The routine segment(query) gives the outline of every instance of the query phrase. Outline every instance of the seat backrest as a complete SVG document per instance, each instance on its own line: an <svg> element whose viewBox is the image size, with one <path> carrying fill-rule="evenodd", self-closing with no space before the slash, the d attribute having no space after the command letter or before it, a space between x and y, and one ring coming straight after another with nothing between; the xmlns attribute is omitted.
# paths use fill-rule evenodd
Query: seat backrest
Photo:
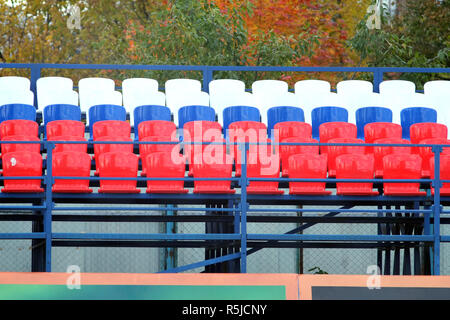
<svg viewBox="0 0 450 320"><path fill-rule="evenodd" d="M150 96L158 91L159 85L157 80L148 78L127 78L122 81L122 87L123 103L126 108L133 108L136 106L133 102L133 97L137 95L142 97L146 95ZM147 104L154 104L152 103L144 103Z"/></svg>
<svg viewBox="0 0 450 320"><path fill-rule="evenodd" d="M302 109L298 107L290 106L279 106L270 108L267 112L267 125L270 135L272 128L273 130L277 123L289 121L293 121L304 122L305 120L304 113Z"/></svg>
<svg viewBox="0 0 450 320"><path fill-rule="evenodd" d="M96 122L100 121L109 120L115 120L126 121L126 111L124 107L119 105L96 105L89 108L89 125L90 137L93 138L93 128Z"/></svg>
<svg viewBox="0 0 450 320"><path fill-rule="evenodd" d="M274 133L274 137L278 137L278 139L273 139L276 141L281 141L287 138L295 137L302 138L311 138L312 134L312 128L310 124L305 122L295 121L283 121L278 123L274 125L274 130L277 130Z"/></svg>
<svg viewBox="0 0 450 320"><path fill-rule="evenodd" d="M411 102L416 90L414 82L403 80L384 80L379 85L379 92L380 96L381 106L390 108L393 112L393 123L401 123L401 109L408 107Z"/></svg>
<svg viewBox="0 0 450 320"><path fill-rule="evenodd" d="M36 121L28 120L22 120L7 120L0 123L0 138L7 137L5 136L21 135L38 137L38 133L39 127Z"/></svg>
<svg viewBox="0 0 450 320"><path fill-rule="evenodd" d="M438 138L447 139L448 130L446 125L432 122L431 123L425 122L420 123L415 123L410 126L410 140L412 144L419 144L422 140L432 138Z"/></svg>
<svg viewBox="0 0 450 320"><path fill-rule="evenodd" d="M410 126L416 123L428 122L432 122L437 123L437 114L436 110L429 108L415 107L411 107L413 108L408 108L402 109L400 114L402 129L402 137L405 139L410 139Z"/></svg>
<svg viewBox="0 0 450 320"><path fill-rule="evenodd" d="M79 80L78 85L78 89L80 94L80 98L84 93L89 93L93 91L105 91L109 92L115 90L115 85L114 80L108 78L94 77L89 77L87 78L83 78Z"/></svg>
<svg viewBox="0 0 450 320"><path fill-rule="evenodd" d="M104 153L112 152L129 153L133 153L133 144L127 143L111 144L113 143L104 144L100 143L96 143L94 146L94 152L96 160L99 156ZM130 142L134 141L128 137L110 136L105 136L101 137L98 137L96 141L101 142L105 141L106 142L112 141L125 142Z"/></svg>
<svg viewBox="0 0 450 320"><path fill-rule="evenodd" d="M176 135L176 126L173 122L165 120L147 120L139 123L138 129L139 135L139 139L142 139L148 136L158 136L171 137Z"/></svg>
<svg viewBox="0 0 450 320"><path fill-rule="evenodd" d="M281 102L281 99L287 100L290 98L282 98L288 96L292 96L293 100L288 102L294 106L298 105L297 101L295 101L295 95L288 92L288 83L284 81L280 80L257 80L252 83L252 93L256 100L262 117L262 122L267 123L267 111L270 107L277 106L283 106L286 104Z"/></svg>
<svg viewBox="0 0 450 320"><path fill-rule="evenodd" d="M178 128L182 129L185 124L191 121L210 121L215 122L216 118L215 110L209 106L197 105L189 105L184 107L183 107L178 110Z"/></svg>
<svg viewBox="0 0 450 320"><path fill-rule="evenodd" d="M7 104L5 105L0 105L0 122L8 120L25 120L36 121L36 111L35 107L31 104Z"/></svg>
<svg viewBox="0 0 450 320"><path fill-rule="evenodd" d="M256 142L265 140L267 137L267 128L265 124L257 121L237 121L230 124L228 130L228 137L230 142Z"/></svg>
<svg viewBox="0 0 450 320"><path fill-rule="evenodd" d="M373 179L374 175L374 157L370 154L363 155L351 154L346 154L336 157L336 179ZM366 195L379 194L373 191L373 182L359 182L355 183L351 182L338 182L336 184L337 194L358 195Z"/></svg>
<svg viewBox="0 0 450 320"><path fill-rule="evenodd" d="M319 127L319 139L321 143L327 143L330 139L339 138L357 138L357 129L356 125L351 123L345 122L328 122L322 123Z"/></svg>
<svg viewBox="0 0 450 320"><path fill-rule="evenodd" d="M101 177L119 177L124 178L126 177L133 178L137 177L139 157L131 152L107 152L102 154L95 160L98 161L99 175ZM139 193L139 189L136 188L137 184L137 180L100 180L100 187L99 192Z"/></svg>
<svg viewBox="0 0 450 320"><path fill-rule="evenodd" d="M296 154L289 157L289 162L288 166L289 174L289 178L320 179L327 178L327 155L323 154ZM289 182L289 194L330 194L331 192L325 190L326 182Z"/></svg>
<svg viewBox="0 0 450 320"><path fill-rule="evenodd" d="M427 81L424 85L424 93L425 95L436 96L449 96L450 94L450 81L448 80L434 80L430 81Z"/></svg>
<svg viewBox="0 0 450 320"><path fill-rule="evenodd" d="M134 108L133 115L134 113L133 121L129 122L134 124L134 130L135 140L139 140L139 132L138 128L140 123L144 121L154 120L158 120L171 121L171 114L170 109L162 105L142 105Z"/></svg>
<svg viewBox="0 0 450 320"><path fill-rule="evenodd" d="M93 126L93 140L97 140L98 137L109 136L113 136L130 138L131 130L131 126L127 121L117 120L104 120L102 121L97 121Z"/></svg>
<svg viewBox="0 0 450 320"><path fill-rule="evenodd" d="M383 157L383 179L420 179L421 177L422 160L420 156L416 154L390 154ZM426 194L424 193L419 192L420 183L411 183L407 182L403 183L390 183L384 182L384 193L387 195L413 195Z"/></svg>
<svg viewBox="0 0 450 320"><path fill-rule="evenodd" d="M397 146L373 146L373 151L375 162L375 175L378 177L383 176L383 160L384 156L391 154L412 154L412 148L408 146L403 147ZM382 138L374 140L372 143L377 144L405 144L409 145L410 141L405 139L392 137L392 138L386 137L388 138Z"/></svg>
<svg viewBox="0 0 450 320"><path fill-rule="evenodd" d="M370 123L382 122L385 123L392 123L392 112L389 108L379 107L364 107L356 110L355 116L356 116L357 133L357 137L361 139L365 139L365 126Z"/></svg>
<svg viewBox="0 0 450 320"><path fill-rule="evenodd" d="M25 91L14 91L4 89L0 89L0 106L15 104L22 104L27 105L34 106L34 94L31 90Z"/></svg>
<svg viewBox="0 0 450 320"><path fill-rule="evenodd" d="M84 152L65 151L63 152L55 153L52 157L52 176L70 177L72 176L79 177L90 177L91 161L90 155ZM89 187L89 180L84 180L76 179L72 180L66 179L55 179L52 190L54 192L84 192L89 193L93 191Z"/></svg>
<svg viewBox="0 0 450 320"><path fill-rule="evenodd" d="M401 125L395 123L387 122L372 122L374 123L369 123L364 126L364 139L366 143L374 143L376 140L384 138L391 138L402 139L402 129Z"/></svg>
<svg viewBox="0 0 450 320"><path fill-rule="evenodd" d="M26 91L30 90L30 85L31 83L29 79L25 77L13 76L3 76L1 77L0 78L0 90L9 91Z"/></svg>
<svg viewBox="0 0 450 320"><path fill-rule="evenodd" d="M226 106L227 97L232 96L237 94L241 94L245 92L245 84L243 81L234 79L216 79L209 82L209 86L210 106L214 108L218 114L223 110Z"/></svg>
<svg viewBox="0 0 450 320"><path fill-rule="evenodd" d="M56 104L70 104L78 106L78 93L73 90L73 82L71 78L63 77L52 76L50 77L44 77L40 78L36 81L36 85L38 109L43 111L46 106Z"/></svg>
<svg viewBox="0 0 450 320"><path fill-rule="evenodd" d="M7 177L18 176L24 176L35 177L42 176L42 158L40 153L22 151L20 152L10 152L2 155L3 176ZM41 179L32 179L28 180L5 180L2 192L43 192L41 185Z"/></svg>
<svg viewBox="0 0 450 320"><path fill-rule="evenodd" d="M33 152L40 153L41 146L39 143L35 144L26 143L22 144L18 143L1 143L1 151L3 155L9 152L19 152L23 151L28 152ZM2 142L9 141L40 141L40 139L35 136L27 135L9 135L11 136L6 136L1 139Z"/></svg>
<svg viewBox="0 0 450 320"><path fill-rule="evenodd" d="M366 152L363 140L355 138L332 138L327 141L327 143L338 143L343 145L327 146L326 152L322 152L322 147L321 149L321 153L324 154L326 153L328 156L328 170L329 176L336 176L336 158L341 155L346 154L351 154L364 155ZM358 146L344 145L346 144L362 144L362 146Z"/></svg>
<svg viewBox="0 0 450 320"><path fill-rule="evenodd" d="M78 136L62 135L64 136L57 136L53 137L47 140L50 141L67 141L82 142L86 142L86 143L80 144L76 143L70 144L72 143L55 143L55 147L53 151L54 153L65 152L72 152L87 153L87 142L84 137Z"/></svg>
<svg viewBox="0 0 450 320"><path fill-rule="evenodd" d="M280 145L279 147L280 153L280 157L282 168L282 176L288 176L288 169L289 157L295 154L319 154L319 146L309 145ZM281 140L281 143L318 143L318 141L311 138L292 137Z"/></svg>
<svg viewBox="0 0 450 320"><path fill-rule="evenodd" d="M312 132L312 137L315 139L320 139L319 132L319 128L321 124L329 122L348 122L348 113L346 109L341 107L327 106L319 107L312 110L311 114ZM356 137L356 132L355 135Z"/></svg>
<svg viewBox="0 0 450 320"><path fill-rule="evenodd" d="M55 120L48 123L46 127L46 135L48 140L51 140L59 136L76 136L84 138L85 134L85 126L83 122L75 120Z"/></svg>
<svg viewBox="0 0 450 320"><path fill-rule="evenodd" d="M259 122L261 117L259 109L255 107L242 105L240 106L237 105L228 107L223 110L223 126L222 126L226 134L226 130L229 129L230 125L235 122L246 121Z"/></svg>
<svg viewBox="0 0 450 320"><path fill-rule="evenodd" d="M147 155L142 159L143 165L146 169L146 176L152 178L184 178L185 174L185 160L182 156L178 159L174 159L166 152L156 152ZM184 180L147 180L147 193L185 193L189 190L184 189Z"/></svg>
<svg viewBox="0 0 450 320"><path fill-rule="evenodd" d="M90 110L93 106L106 105L113 105L122 106L123 102L122 101L122 96L121 92L117 91L93 91L85 93L83 99L80 94L80 107L81 111L86 113L88 123L90 123Z"/></svg>
<svg viewBox="0 0 450 320"><path fill-rule="evenodd" d="M199 142L216 140L216 138L222 138L222 129L221 125L217 122L213 121L207 121L201 120L199 121L191 121L184 124L183 131L183 141L194 141Z"/></svg>
<svg viewBox="0 0 450 320"><path fill-rule="evenodd" d="M369 101L367 101L367 96L373 94L373 87L372 82L367 81L363 80L345 80L337 83L336 87L337 95L340 105L345 106L349 113L349 117L348 121L355 124L355 113L357 109L363 107L370 106Z"/></svg>

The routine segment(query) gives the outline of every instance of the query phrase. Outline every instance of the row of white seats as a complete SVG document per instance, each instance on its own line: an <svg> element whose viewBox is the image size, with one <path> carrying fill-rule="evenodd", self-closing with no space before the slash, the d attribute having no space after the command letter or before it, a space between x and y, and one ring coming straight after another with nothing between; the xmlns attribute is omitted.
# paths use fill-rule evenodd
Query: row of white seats
<svg viewBox="0 0 450 320"><path fill-rule="evenodd" d="M78 92L74 91L72 79L61 77L44 77L37 80L36 86L37 92L38 109L43 110L46 105L61 103L79 105L82 111L86 112L91 106L101 104L110 104L123 105L133 121L133 108L142 105L164 105L170 108L174 115L174 119L177 123L178 108L187 105L202 105L214 107L221 123L222 110L228 106L239 105L254 106L260 110L263 122L266 122L267 109L274 106L299 106L305 111L305 121L310 122L311 109L320 106L344 106L349 112L349 122L355 122L354 114L357 108L368 106L380 106L390 108L393 112L393 122L400 123L400 110L407 107L430 107L438 110L438 122L450 122L450 81L438 80L424 83L424 93L417 93L414 82L402 80L389 80L379 83L379 93L373 93L373 85L370 81L356 80L341 81L337 84L336 93L332 92L330 82L322 80L302 80L295 83L293 92L289 92L287 82L279 80L258 80L252 83L251 93L246 91L245 82L234 79L217 79L209 83L209 93L202 91L201 81L191 79L171 79L165 82L164 92L159 91L158 80L145 78L135 78L125 79L122 83L122 91L117 91L114 80L106 78L83 78L78 83ZM24 103L33 105L34 97L28 77L0 77L0 105L11 103Z"/></svg>

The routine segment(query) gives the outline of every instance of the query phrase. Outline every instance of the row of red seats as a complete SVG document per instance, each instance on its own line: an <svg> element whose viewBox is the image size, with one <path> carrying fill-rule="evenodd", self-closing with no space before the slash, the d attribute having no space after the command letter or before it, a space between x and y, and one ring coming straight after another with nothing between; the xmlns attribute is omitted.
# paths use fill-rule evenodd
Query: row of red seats
<svg viewBox="0 0 450 320"><path fill-rule="evenodd" d="M114 177L137 178L138 156L132 153L108 152L99 156L99 177ZM3 157L5 176L31 176L36 177L42 175L42 159L39 153L22 151L6 153ZM420 179L421 159L418 155L408 154L391 154L383 158L384 178L389 179ZM345 154L336 158L337 179L373 179L374 160L372 155ZM290 178L326 179L326 154L297 154L289 157L289 166ZM53 157L53 176L75 176L88 178L90 174L90 157L85 152L56 152ZM145 160L147 167L147 176L153 178L181 178L185 177L184 164L167 161L167 154L162 151L149 155ZM100 180L100 193L138 193L137 180ZM289 182L289 193L297 195L327 195L332 192L325 189L325 182ZM338 182L336 186L338 195L377 195L372 183L350 182ZM231 164L223 164L209 167L194 165L193 176L199 178L231 178ZM147 193L187 193L182 180L174 181L148 180L147 185ZM55 179L52 192L74 192L78 193L93 192L89 187L89 180ZM384 194L402 196L425 195L424 191L419 191L419 183L392 183L384 182ZM40 180L5 180L2 192L43 192ZM233 193L230 181L194 181L194 193ZM284 191L278 189L278 182L251 181L247 189L248 194L280 194ZM249 178L276 178L277 175L261 174L261 165L248 165L248 174ZM450 155L442 155L441 160L441 179L450 179ZM441 191L441 195L450 195L450 183L444 183ZM434 159L430 158L430 167L433 168Z"/></svg>

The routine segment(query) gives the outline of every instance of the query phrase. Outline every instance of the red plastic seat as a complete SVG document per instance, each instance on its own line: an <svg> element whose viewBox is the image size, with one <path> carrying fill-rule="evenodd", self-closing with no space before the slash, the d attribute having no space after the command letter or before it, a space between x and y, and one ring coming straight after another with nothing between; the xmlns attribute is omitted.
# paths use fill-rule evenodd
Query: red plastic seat
<svg viewBox="0 0 450 320"><path fill-rule="evenodd" d="M42 158L39 152L10 152L3 155L2 163L3 165L3 176L7 177L22 176L26 177L27 176L33 177L42 176ZM41 192L45 191L41 187L41 179L32 179L30 180L4 180L4 187L1 192L16 192L20 193L37 192Z"/></svg>
<svg viewBox="0 0 450 320"><path fill-rule="evenodd" d="M142 160L142 168L141 176L146 176L146 162L142 159L145 159L147 155L158 152L165 152L170 154L174 151L174 154L179 154L180 150L178 142L179 142L177 138L173 137L172 138L165 136L148 136L139 140L142 142L167 142L171 141L173 142L177 142L177 144L140 144L139 147L140 152L140 156Z"/></svg>
<svg viewBox="0 0 450 320"><path fill-rule="evenodd" d="M375 178L383 178L383 159L385 155L392 154L411 154L411 147L386 146L377 146L373 147L375 163ZM380 139L376 139L373 143L378 144L410 144L410 141L405 139L399 138L384 138Z"/></svg>
<svg viewBox="0 0 450 320"><path fill-rule="evenodd" d="M447 139L447 126L443 124L435 123L430 123L424 122L426 123L415 123L410 126L410 140L412 144L420 144L422 140L433 138ZM417 151L418 154L418 150Z"/></svg>
<svg viewBox="0 0 450 320"><path fill-rule="evenodd" d="M11 136L20 135L33 136L38 137L38 133L39 127L37 122L29 120L6 120L0 123L0 138Z"/></svg>
<svg viewBox="0 0 450 320"><path fill-rule="evenodd" d="M168 152L157 152L156 153L152 153L146 156L144 160L146 162L147 174L147 178L185 178L185 157L179 155L179 157L174 159ZM187 193L188 189L184 189L184 180L148 180L146 193Z"/></svg>
<svg viewBox="0 0 450 320"><path fill-rule="evenodd" d="M78 177L90 177L91 160L90 156L84 152L62 151L52 155L52 172L53 176ZM72 180L60 179L55 179L52 189L53 192L62 193L90 193L93 191L89 187L89 180L80 180L76 179Z"/></svg>
<svg viewBox="0 0 450 320"><path fill-rule="evenodd" d="M336 157L336 179L373 179L374 175L374 160L373 155L369 154L365 155L359 154L346 154ZM360 182L356 183L350 182L337 182L336 185L337 195L379 195L378 191L373 191L373 183L364 183Z"/></svg>
<svg viewBox="0 0 450 320"><path fill-rule="evenodd" d="M100 144L94 144L94 159L98 159L101 154L110 152L129 153L133 153L133 144L104 144L98 143ZM99 142L106 141L104 142L110 141L114 141L123 142L125 141L130 142L134 141L130 138L121 137L113 136L107 136L105 137L98 137L97 141ZM98 175L98 166L96 162L97 171L96 169L95 175Z"/></svg>
<svg viewBox="0 0 450 320"><path fill-rule="evenodd" d="M330 139L343 138L357 138L357 127L355 124L346 122L328 122L322 123L319 127L319 139L320 143L328 143ZM320 146L320 153L328 153L328 146Z"/></svg>
<svg viewBox="0 0 450 320"><path fill-rule="evenodd" d="M131 132L131 127L128 121L114 120L104 120L102 121L98 121L93 124L93 140L99 140L100 137L111 136L119 137L130 138Z"/></svg>
<svg viewBox="0 0 450 320"><path fill-rule="evenodd" d="M209 152L207 149L201 162L195 161L192 167L193 177L196 178L232 178L232 157L226 153L226 145L222 146L218 145L214 147L215 151L221 150L220 154L209 157ZM231 190L231 181L223 180L218 180L200 181L194 180L194 193L235 193L235 190Z"/></svg>
<svg viewBox="0 0 450 320"><path fill-rule="evenodd" d="M280 170L279 163L280 165L279 155L273 154L270 158L266 157L262 158L260 154L257 154L256 159L256 163L251 163L247 164L247 177L252 178L280 178ZM283 190L279 190L278 187L279 182L267 181L250 181L247 190L247 194L282 194L285 192Z"/></svg>
<svg viewBox="0 0 450 320"><path fill-rule="evenodd" d="M280 148L280 153L282 172L282 177L288 177L289 157L294 154L319 154L319 146L297 145L282 145L278 148ZM283 143L318 143L317 140L310 138L292 137L290 138L286 138L281 141Z"/></svg>
<svg viewBox="0 0 450 320"><path fill-rule="evenodd" d="M376 140L386 138L391 138L402 139L402 128L400 124L393 123L389 122L374 122L365 125L364 130L364 137L365 143L369 144L373 144ZM366 149L366 153L373 153L373 147L369 145Z"/></svg>
<svg viewBox="0 0 450 320"><path fill-rule="evenodd" d="M327 178L327 154L296 154L289 157L289 178L306 179L323 179ZM331 194L331 191L325 190L326 184L325 182L289 182L289 194L294 195L327 195Z"/></svg>
<svg viewBox="0 0 450 320"><path fill-rule="evenodd" d="M31 152L40 153L40 145L39 143L35 144L25 143L22 144L18 143L4 143L2 144L1 145L1 151L3 155L10 152ZM2 138L2 141L40 141L40 139L35 136L21 135L15 135L11 136L6 136Z"/></svg>
<svg viewBox="0 0 450 320"><path fill-rule="evenodd" d="M312 126L308 123L297 121L286 121L284 122L280 122L274 125L274 129L275 133L274 137L278 137L278 141L282 141L288 138L306 138L311 139L312 135Z"/></svg>
<svg viewBox="0 0 450 320"><path fill-rule="evenodd" d="M420 156L416 154L389 154L383 157L383 179L421 179L421 172L422 160ZM408 182L398 183L394 183L384 182L384 195L403 196L419 196L426 195L427 192L419 191L420 185L419 183L412 183Z"/></svg>
<svg viewBox="0 0 450 320"><path fill-rule="evenodd" d="M422 160L422 177L426 178L430 177L430 160L433 156L434 158L434 153L432 151L432 147L419 147L418 150L418 154L421 156ZM419 141L419 144L440 144L438 145L450 144L450 140L449 140L445 138L430 138ZM442 150L441 154L450 154L450 147L444 147Z"/></svg>
<svg viewBox="0 0 450 320"><path fill-rule="evenodd" d="M52 140L56 137L61 136L76 136L84 138L85 134L85 126L83 122L74 120L56 120L50 122L46 124L47 138L48 140Z"/></svg>
<svg viewBox="0 0 450 320"><path fill-rule="evenodd" d="M175 134L176 130L176 126L173 122L162 120L146 120L148 121L143 121L139 123L138 128L138 135L140 140L148 136L160 136L171 137Z"/></svg>
<svg viewBox="0 0 450 320"><path fill-rule="evenodd" d="M221 141L225 142L222 136L222 128L220 124L216 122L210 121L190 121L185 124L183 130L183 142L185 142L184 149L184 153L186 156L189 164L194 164L194 155L196 154L203 153L207 145L196 144L192 144L192 142L217 142ZM190 166L188 176L193 176L192 166Z"/></svg>
<svg viewBox="0 0 450 320"><path fill-rule="evenodd" d="M50 141L73 141L86 142L85 144L73 144L65 143L67 144L61 143L55 143L55 148L53 149L53 153L64 152L74 152L87 153L87 143L86 139L84 137L76 136L55 136L57 137L52 137L52 139L47 140Z"/></svg>
<svg viewBox="0 0 450 320"><path fill-rule="evenodd" d="M443 180L450 180L450 154L441 154L440 157L440 179ZM445 196L450 196L450 183L446 182L443 182L441 187L440 190L440 195ZM434 162L435 160L433 155L429 160L430 174L431 179L434 179L435 175L434 174L435 167L434 166ZM434 188L431 188L431 192L433 196L434 194Z"/></svg>
<svg viewBox="0 0 450 320"><path fill-rule="evenodd" d="M99 178L106 177L133 178L137 178L138 166L138 156L129 152L108 152L100 154L98 158ZM137 180L100 180L100 184L99 193L138 193L141 191L136 188L137 184Z"/></svg>
<svg viewBox="0 0 450 320"><path fill-rule="evenodd" d="M328 146L328 177L336 177L336 158L341 155L346 154L352 154L365 155L365 146L353 146L340 145L336 146ZM364 144L364 141L362 139L352 138L333 138L328 141L328 143L338 143L359 144Z"/></svg>

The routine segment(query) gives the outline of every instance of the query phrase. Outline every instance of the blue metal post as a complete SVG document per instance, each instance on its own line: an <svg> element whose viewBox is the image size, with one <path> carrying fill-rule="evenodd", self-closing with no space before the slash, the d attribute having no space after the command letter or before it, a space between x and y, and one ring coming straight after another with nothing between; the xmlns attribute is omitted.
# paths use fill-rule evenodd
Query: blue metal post
<svg viewBox="0 0 450 320"><path fill-rule="evenodd" d="M249 147L248 143L243 143L238 145L241 151L241 182L240 180L241 188L241 204L240 202L241 210L241 269L241 273L247 273L247 211L248 206L247 199L247 182L248 184L247 175L247 151Z"/></svg>
<svg viewBox="0 0 450 320"><path fill-rule="evenodd" d="M440 275L440 214L441 210L440 199L440 190L441 186L440 175L440 153L442 150L442 146L436 146L432 148L435 157L434 178L432 183L434 188L433 214L434 216L434 231L433 262L433 275Z"/></svg>
<svg viewBox="0 0 450 320"><path fill-rule="evenodd" d="M176 258L176 249L174 248L166 248L165 253L165 265L167 269L175 268L176 266L176 262L175 264ZM176 224L173 222L166 222L166 233L171 234L177 233L176 232ZM167 216L172 216L174 215L174 211L172 210L167 210L166 213ZM165 206L168 208L172 208L175 206L173 205L169 204Z"/></svg>
<svg viewBox="0 0 450 320"><path fill-rule="evenodd" d="M53 179L52 170L52 156L54 145L54 143L49 142L45 142L47 153L47 160L46 162L47 166L46 175L44 180L45 184L45 204L46 206L44 216L44 222L45 244L45 272L51 272L51 261L52 239L52 211L53 207L52 192Z"/></svg>
<svg viewBox="0 0 450 320"><path fill-rule="evenodd" d="M209 84L213 79L213 69L210 67L206 66L203 72L203 91L209 93Z"/></svg>
<svg viewBox="0 0 450 320"><path fill-rule="evenodd" d="M379 85L383 80L383 71L379 70L377 70L373 72L373 84L374 92L379 93Z"/></svg>

